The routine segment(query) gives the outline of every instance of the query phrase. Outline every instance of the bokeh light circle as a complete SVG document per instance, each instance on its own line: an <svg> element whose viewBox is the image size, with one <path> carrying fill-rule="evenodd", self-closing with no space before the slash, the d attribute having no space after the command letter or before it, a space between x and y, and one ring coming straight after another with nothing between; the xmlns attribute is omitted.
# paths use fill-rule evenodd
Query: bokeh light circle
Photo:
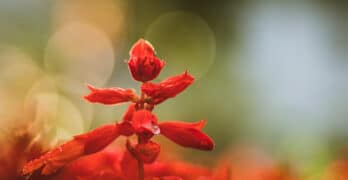
<svg viewBox="0 0 348 180"><path fill-rule="evenodd" d="M159 56L167 62L166 66L160 77L162 79L168 76L174 75L183 72L184 70L188 70L197 78L202 77L210 68L214 62L216 50L216 42L214 33L205 20L198 16L192 13L184 12L178 11L180 12L172 12L161 16L152 23L147 30L145 37L148 40L154 45Z"/></svg>
<svg viewBox="0 0 348 180"><path fill-rule="evenodd" d="M113 71L114 61L114 53L112 44L110 40L103 32L92 26L85 24L77 23L73 23L63 27L50 38L45 51L44 64L45 70L52 75L61 77L58 79L67 79L80 83L79 86L83 86L87 82L99 86L106 83Z"/></svg>
<svg viewBox="0 0 348 180"><path fill-rule="evenodd" d="M118 40L121 36L121 33L124 27L125 12L125 8L123 8L123 1L105 0L101 1L89 0L60 0L54 2L52 14L52 23L54 29L59 28L67 24L79 22L89 24L93 26L97 27L104 32L110 37L114 40Z"/></svg>
<svg viewBox="0 0 348 180"><path fill-rule="evenodd" d="M0 142L2 138L7 138L12 132L13 129L26 123L26 117L21 113L23 106L23 100L25 97L27 92L35 81L39 78L42 73L40 69L33 60L29 54L19 48L11 45L5 44L0 44L0 83L1 81L0 90L0 133Z"/></svg>
<svg viewBox="0 0 348 180"><path fill-rule="evenodd" d="M71 139L72 135L80 134L86 131L86 123L91 123L85 120L92 117L86 117L89 113L84 112L83 107L82 110L75 101L67 96L62 96L59 92L55 78L45 76L34 84L28 93L24 103L24 113L26 116L28 122L30 122L30 128L37 136L35 139L51 146L53 146L60 142Z"/></svg>
<svg viewBox="0 0 348 180"><path fill-rule="evenodd" d="M74 105L72 101L65 97L53 92L44 92L42 93L34 94L27 103L31 107L33 119L32 120L31 128L36 130L36 135L40 137L40 141L45 142L51 146L53 146L59 142L65 141L71 139L74 135L84 133L84 122L81 113L78 108Z"/></svg>
<svg viewBox="0 0 348 180"><path fill-rule="evenodd" d="M0 45L0 80L1 84L0 89L5 89L16 96L17 99L24 97L27 91L36 80L41 76L42 72L40 68L36 64L30 56L26 53L18 48L12 46L6 45Z"/></svg>

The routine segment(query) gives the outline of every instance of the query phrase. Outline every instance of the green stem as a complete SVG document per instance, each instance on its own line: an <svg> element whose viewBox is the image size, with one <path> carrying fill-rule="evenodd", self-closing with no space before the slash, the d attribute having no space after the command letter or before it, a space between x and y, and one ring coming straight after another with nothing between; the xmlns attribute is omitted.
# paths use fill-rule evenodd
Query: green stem
<svg viewBox="0 0 348 180"><path fill-rule="evenodd" d="M139 159L137 160L138 162L138 170L139 180L144 180L144 166L143 162ZM144 99L145 95L140 89L141 94L140 99L141 104L140 105L140 109L144 109L145 107ZM139 136L138 139L138 143L141 143L141 140Z"/></svg>

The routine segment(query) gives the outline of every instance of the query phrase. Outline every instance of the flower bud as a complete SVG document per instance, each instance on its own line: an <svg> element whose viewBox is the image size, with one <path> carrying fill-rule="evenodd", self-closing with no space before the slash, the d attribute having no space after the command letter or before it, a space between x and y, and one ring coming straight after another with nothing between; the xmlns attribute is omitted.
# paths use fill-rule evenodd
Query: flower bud
<svg viewBox="0 0 348 180"><path fill-rule="evenodd" d="M151 163L155 161L158 156L160 152L160 145L152 141L149 141L145 143L137 144L134 148L134 154L136 157L136 158L140 160L144 163Z"/></svg>
<svg viewBox="0 0 348 180"><path fill-rule="evenodd" d="M87 86L90 91L90 93L83 97L88 101L94 103L99 103L108 105L117 104L130 101L134 101L138 100L136 95L132 89L114 88L96 88L91 85L86 84L88 85Z"/></svg>
<svg viewBox="0 0 348 180"><path fill-rule="evenodd" d="M149 81L155 79L159 74L161 70L164 66L165 62L159 59L155 56L155 52L154 49L151 44L143 39L141 39L135 43L130 51L130 58L128 62L128 66L132 76L135 80L143 82Z"/></svg>

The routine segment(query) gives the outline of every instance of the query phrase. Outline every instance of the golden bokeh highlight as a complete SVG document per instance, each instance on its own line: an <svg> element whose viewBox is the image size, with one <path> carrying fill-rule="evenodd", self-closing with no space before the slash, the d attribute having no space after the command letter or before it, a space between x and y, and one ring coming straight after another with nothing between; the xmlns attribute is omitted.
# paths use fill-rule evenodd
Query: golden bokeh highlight
<svg viewBox="0 0 348 180"><path fill-rule="evenodd" d="M84 122L81 113L77 107L67 98L63 96L53 92L44 92L32 94L27 100L26 105L31 107L29 108L32 112L32 121L31 128L36 130L36 139L44 144L48 144L49 146L53 146L59 143L71 139L75 135L84 132Z"/></svg>
<svg viewBox="0 0 348 180"><path fill-rule="evenodd" d="M25 52L18 48L12 46L6 45L0 45L0 78L1 84L0 88L8 91L11 93L16 93L17 98L25 96L27 90L31 87L32 83L39 79L42 73L41 69L36 65L31 57Z"/></svg>
<svg viewBox="0 0 348 180"><path fill-rule="evenodd" d="M39 79L42 74L41 69L34 63L32 58L27 53L20 49L10 45L0 45L0 88L0 131L0 139L5 138L10 134L12 129L27 123L27 118L23 112L23 102L25 98L27 93L31 87L34 82Z"/></svg>
<svg viewBox="0 0 348 180"><path fill-rule="evenodd" d="M59 29L64 26L71 23L84 23L98 28L105 32L109 37L115 40L118 40L123 29L123 25L125 20L125 14L122 2L118 1L110 0L97 1L93 0L61 0L59 1L55 1L54 7L52 12L53 16L52 21L53 29Z"/></svg>
<svg viewBox="0 0 348 180"><path fill-rule="evenodd" d="M74 84L82 88L86 82L99 86L100 86L106 83L112 74L114 65L114 53L112 44L109 38L103 32L96 28L87 24L74 23L65 26L57 31L49 40L45 50L44 65L45 70L50 74L59 78L56 78L67 82L71 81L73 83L68 83L65 85Z"/></svg>

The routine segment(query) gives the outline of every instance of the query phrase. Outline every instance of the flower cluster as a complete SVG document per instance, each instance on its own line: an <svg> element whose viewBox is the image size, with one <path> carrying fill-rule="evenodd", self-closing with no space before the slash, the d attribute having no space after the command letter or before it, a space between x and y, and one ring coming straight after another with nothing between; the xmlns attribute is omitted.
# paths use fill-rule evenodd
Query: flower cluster
<svg viewBox="0 0 348 180"><path fill-rule="evenodd" d="M137 162L137 175L138 179L144 179L144 164L150 164L154 162L160 152L160 145L151 140L153 136L161 134L181 146L203 150L211 150L215 147L212 139L201 131L207 121L203 120L192 123L176 121L159 122L156 116L152 111L156 106L168 99L174 97L183 91L194 82L194 78L186 71L183 73L169 78L159 83L148 82L157 77L165 65L164 61L159 59L156 55L153 46L147 41L141 39L134 44L130 51L130 58L128 62L128 66L133 79L141 83L141 92L140 96L136 94L134 90L116 87L112 88L97 88L87 84L87 86L91 92L83 98L92 103L99 103L108 105L112 105L127 102L131 102L121 122L105 125L84 134L78 135L71 140L51 150L40 157L25 164L22 170L22 174L28 175L39 169L43 175L53 174L61 168L69 165L79 157L101 151L118 137L123 136L129 137L135 135L138 139L137 143L133 143L127 140L126 147L130 156ZM120 174L121 179L128 179L127 176Z"/></svg>

